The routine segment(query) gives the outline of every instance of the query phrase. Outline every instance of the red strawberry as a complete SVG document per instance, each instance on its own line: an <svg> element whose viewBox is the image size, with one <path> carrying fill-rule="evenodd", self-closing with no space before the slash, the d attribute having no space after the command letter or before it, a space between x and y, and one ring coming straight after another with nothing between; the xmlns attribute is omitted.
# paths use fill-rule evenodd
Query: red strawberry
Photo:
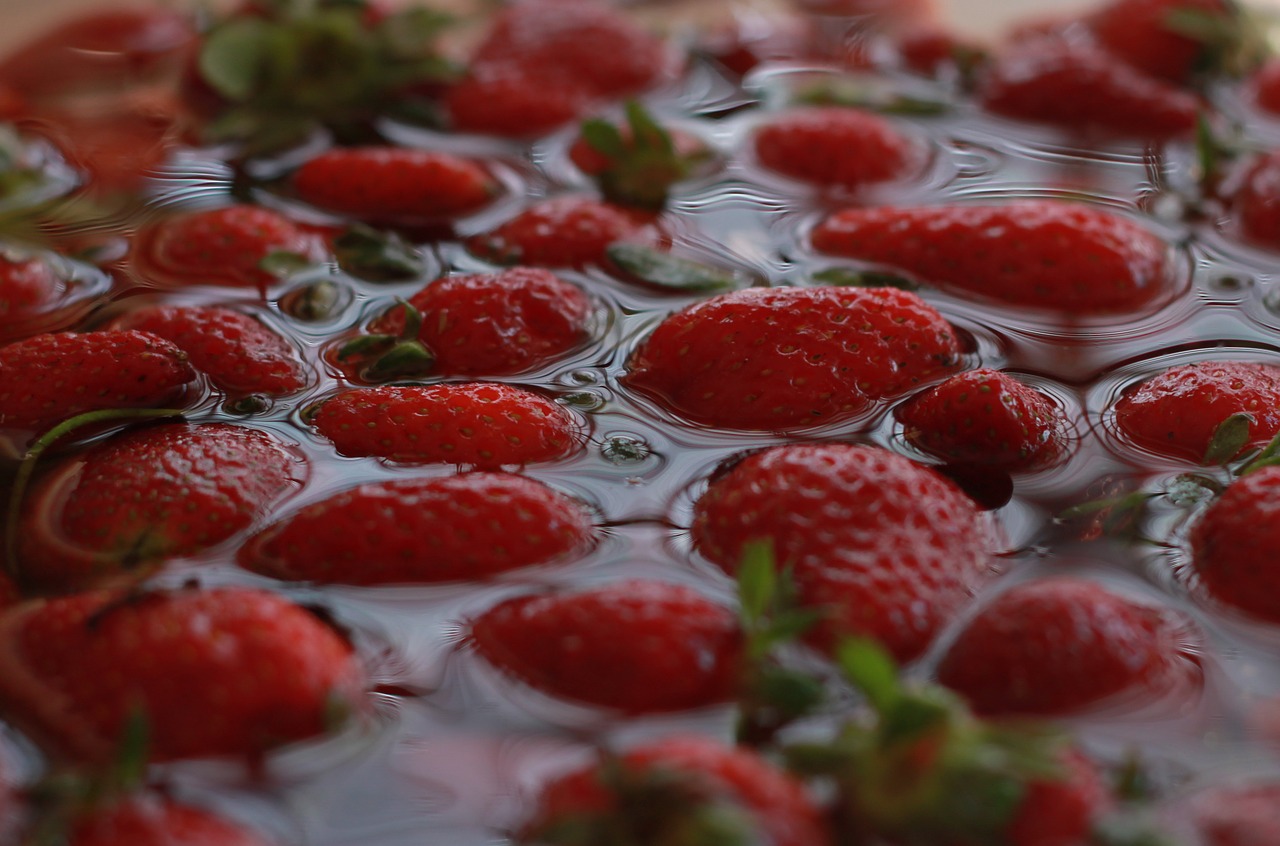
<svg viewBox="0 0 1280 846"><path fill-rule="evenodd" d="M543 201L533 205L488 233L473 236L467 243L469 249L478 256L492 262L558 267L579 267L606 262L606 247L620 241L652 241L654 236L652 215L587 198L566 196Z"/></svg>
<svg viewBox="0 0 1280 846"><path fill-rule="evenodd" d="M1233 482L1205 511L1193 527L1190 536L1191 563L1201 586L1216 600L1273 623L1280 623L1280 572L1271 564L1280 548L1280 526L1272 517L1280 507L1280 466L1267 466L1245 475Z"/></svg>
<svg viewBox="0 0 1280 846"><path fill-rule="evenodd" d="M63 282L48 261L38 256L25 256L0 253L0 334L16 329L56 301L62 290Z"/></svg>
<svg viewBox="0 0 1280 846"><path fill-rule="evenodd" d="M517 138L543 135L578 118L587 110L591 100L587 87L580 81L570 78L562 78L537 68L508 63L488 63L471 69L468 75L451 87L445 96L445 107L455 130Z"/></svg>
<svg viewBox="0 0 1280 846"><path fill-rule="evenodd" d="M1259 67L1249 80L1248 90L1254 102L1273 117L1280 114L1280 58L1272 58Z"/></svg>
<svg viewBox="0 0 1280 846"><path fill-rule="evenodd" d="M534 480L514 475L469 472L458 476L373 482L343 491L312 504L259 533L239 551L241 566L276 578L350 584L431 583L481 579L518 568L572 560L590 547L593 532L590 515L579 503Z"/></svg>
<svg viewBox="0 0 1280 846"><path fill-rule="evenodd" d="M695 505L692 537L700 554L731 573L737 569L748 543L763 541L771 544L778 567L791 568L801 605L826 611L812 639L829 648L841 635L853 633L876 638L901 662L917 657L928 645L939 629L963 606L988 567L993 544L977 506L948 481L928 469L881 449L839 443L780 447L754 454L715 479Z"/></svg>
<svg viewBox="0 0 1280 846"><path fill-rule="evenodd" d="M986 51L980 46L965 40L957 33L934 24L928 24L910 28L901 34L897 40L897 48L903 64L915 73L932 77L941 77L951 74L958 74L963 78L972 73L987 60Z"/></svg>
<svg viewBox="0 0 1280 846"><path fill-rule="evenodd" d="M1215 33L1229 31L1238 12L1232 10L1224 0L1112 0L1086 17L1085 21L1090 32L1106 50L1146 73L1176 84L1188 84L1195 72L1206 69L1215 46L1212 37ZM1204 36L1198 38L1188 33L1185 27L1189 21L1180 21L1179 16L1195 19Z"/></svg>
<svg viewBox="0 0 1280 846"><path fill-rule="evenodd" d="M366 221L399 223L446 218L474 211L492 200L498 189L493 177L476 162L447 153L417 149L387 147L334 148L306 161L291 177L293 188L302 199L316 206Z"/></svg>
<svg viewBox="0 0 1280 846"><path fill-rule="evenodd" d="M1052 398L1000 371L981 369L956 375L898 407L894 414L903 425L906 439L919 448L946 461L992 465L1013 469L1033 469L1051 463L1063 455L1066 421L1065 412Z"/></svg>
<svg viewBox="0 0 1280 846"><path fill-rule="evenodd" d="M1010 846L1076 846L1088 842L1096 822L1113 803L1109 788L1098 768L1079 752L1068 750L1059 756L1057 777L1030 780L1014 815L1007 823L1003 833Z"/></svg>
<svg viewBox="0 0 1280 846"><path fill-rule="evenodd" d="M1188 819L1205 846L1264 846L1280 842L1280 785L1272 780L1215 787L1203 790L1186 800L1180 801L1171 813L1176 817Z"/></svg>
<svg viewBox="0 0 1280 846"><path fill-rule="evenodd" d="M748 429L781 429L818 425L864 411L872 399L895 393L953 366L961 349L953 330L940 315L912 293L889 288L754 288L732 292L697 303L663 322L637 350L630 361L627 384L686 417L706 425Z"/></svg>
<svg viewBox="0 0 1280 846"><path fill-rule="evenodd" d="M813 246L820 251L885 265L911 274L932 285L974 293L1011 304L1093 313L1123 311L1141 306L1168 289L1170 272L1165 263L1169 248L1157 235L1127 219L1090 206L1046 200L1026 200L993 205L851 208L827 218L812 233Z"/></svg>
<svg viewBox="0 0 1280 846"><path fill-rule="evenodd" d="M332 442L339 453L348 456L375 456L404 462L470 465L485 468L549 461L567 456L581 447L580 426L565 408L538 394L507 385L488 383L464 383L420 386L386 386L348 391L322 403L312 422L318 431Z"/></svg>
<svg viewBox="0 0 1280 846"><path fill-rule="evenodd" d="M938 665L939 681L963 695L978 713L990 715L1058 715L1121 700L1140 707L1156 697L1173 693L1190 694L1199 684L1200 672L1190 653L1185 621L1178 620L1168 610L1126 597L1091 581L1066 578L1049 578L1021 584L1000 595L964 627Z"/></svg>
<svg viewBox="0 0 1280 846"><path fill-rule="evenodd" d="M167 285L217 284L242 287L249 286L265 287L278 279L278 275L262 265L272 254L289 253L311 261L321 261L326 254L322 238L270 209L247 205L234 205L215 209L190 212L152 224L136 233L131 250L134 272L145 281Z"/></svg>
<svg viewBox="0 0 1280 846"><path fill-rule="evenodd" d="M777 114L756 131L753 142L756 155L764 167L806 182L852 190L913 176L922 169L928 154L921 144L878 115L846 107L833 106L795 109Z"/></svg>
<svg viewBox="0 0 1280 846"><path fill-rule="evenodd" d="M1248 436L1237 445L1237 452L1248 446L1260 446L1280 433L1280 367L1257 362L1211 361L1173 367L1140 384L1123 396L1114 406L1115 424L1121 433L1139 445L1161 454L1200 462L1225 463L1235 455L1209 455L1215 435L1224 422L1236 415L1249 415Z"/></svg>
<svg viewBox="0 0 1280 846"><path fill-rule="evenodd" d="M988 110L1013 118L1059 126L1077 133L1097 132L1148 139L1160 139L1192 133L1201 107L1195 96L1135 69L1110 53L1090 44L1053 35L1019 42L996 55L981 80L979 98Z"/></svg>
<svg viewBox="0 0 1280 846"><path fill-rule="evenodd" d="M256 832L199 808L179 804L170 799L151 794L143 794L93 809L69 823L64 846L173 846L176 842L188 846L268 846L269 841Z"/></svg>
<svg viewBox="0 0 1280 846"><path fill-rule="evenodd" d="M1280 149L1257 157L1248 164L1238 184L1233 188L1230 199L1240 235L1260 246L1280 251Z"/></svg>
<svg viewBox="0 0 1280 846"><path fill-rule="evenodd" d="M23 578L45 585L84 584L86 579L197 552L223 542L249 528L284 496L298 489L306 475L298 457L283 443L261 431L223 424L173 424L140 429L105 441L43 480L25 503L19 549Z"/></svg>
<svg viewBox="0 0 1280 846"><path fill-rule="evenodd" d="M39 130L48 136L67 158L89 177L89 187L102 194L135 194L143 191L147 178L155 175L178 143L180 106L166 99L152 98L137 102L117 103L108 113L88 112L69 107L42 108L35 112Z"/></svg>
<svg viewBox="0 0 1280 846"><path fill-rule="evenodd" d="M0 347L0 427L41 430L79 414L97 409L159 407L180 397L184 386L196 377L184 353L165 339L140 331L120 330L83 333L42 334Z"/></svg>
<svg viewBox="0 0 1280 846"><path fill-rule="evenodd" d="M0 704L11 719L56 755L96 762L109 760L128 721L140 710L148 728L150 760L160 761L225 755L254 760L277 746L322 735L331 728L333 715L362 709L363 674L348 642L311 613L271 593L242 588L143 593L95 592L23 604L0 616Z"/></svg>
<svg viewBox="0 0 1280 846"><path fill-rule="evenodd" d="M740 673L742 638L735 612L684 586L661 582L629 581L571 592L517 597L498 604L470 622L470 642L491 665L548 694L633 714L686 710L727 701L735 695Z"/></svg>
<svg viewBox="0 0 1280 846"><path fill-rule="evenodd" d="M168 340L184 352L195 367L209 375L213 382L225 390L240 393L257 393L275 396L298 391L307 384L306 374L295 350L285 339L262 323L243 313L226 308L211 306L154 306L131 311L115 322L114 326L144 331Z"/></svg>
<svg viewBox="0 0 1280 846"><path fill-rule="evenodd" d="M828 841L823 818L801 783L751 751L698 736L675 735L631 749L555 779L542 791L534 818L524 826L517 842L547 844L580 843L565 832L591 831L598 843L712 843L755 843L764 846L817 846Z"/></svg>
<svg viewBox="0 0 1280 846"><path fill-rule="evenodd" d="M467 274L436 279L407 301L420 314L422 324L412 340L420 341L431 353L430 371L441 374L475 376L506 376L535 370L580 346L587 336L591 302L581 289L542 269L518 267L491 274ZM370 332L402 336L406 326L405 308L395 306L370 326Z"/></svg>

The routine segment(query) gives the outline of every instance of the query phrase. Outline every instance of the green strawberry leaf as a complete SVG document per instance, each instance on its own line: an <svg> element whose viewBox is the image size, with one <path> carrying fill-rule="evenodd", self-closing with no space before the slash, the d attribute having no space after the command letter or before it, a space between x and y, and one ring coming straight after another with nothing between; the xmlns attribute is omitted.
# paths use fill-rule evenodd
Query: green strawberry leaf
<svg viewBox="0 0 1280 846"><path fill-rule="evenodd" d="M280 309L290 317L307 322L320 322L329 319L342 309L349 298L349 292L342 286L330 279L321 279L290 290L279 301Z"/></svg>
<svg viewBox="0 0 1280 846"><path fill-rule="evenodd" d="M262 258L258 264L259 269L276 276L284 278L304 270L314 267L313 261L306 256L289 251L277 250L269 253Z"/></svg>
<svg viewBox="0 0 1280 846"><path fill-rule="evenodd" d="M366 334L353 339L340 346L337 355L339 361L347 361L358 358L382 353L392 348L398 342L398 337L387 334Z"/></svg>
<svg viewBox="0 0 1280 846"><path fill-rule="evenodd" d="M741 607L740 613L744 630L752 631L758 628L777 596L778 578L772 546L769 542L755 541L744 545L738 572L738 590Z"/></svg>
<svg viewBox="0 0 1280 846"><path fill-rule="evenodd" d="M627 151L625 142L618 128L611 122L598 118L592 118L583 122L580 129L582 137L592 148L606 157L619 159L625 156Z"/></svg>
<svg viewBox="0 0 1280 846"><path fill-rule="evenodd" d="M354 224L334 240L334 250L339 266L351 275L364 280L377 282L409 280L420 277L425 269L425 265L412 246L393 233L381 232L363 224Z"/></svg>
<svg viewBox="0 0 1280 846"><path fill-rule="evenodd" d="M890 711L900 698L902 693L897 674L897 666L886 650L876 642L865 638L845 638L836 647L834 656L837 665L847 680L864 695L875 710L882 716Z"/></svg>
<svg viewBox="0 0 1280 846"><path fill-rule="evenodd" d="M685 291L718 291L738 287L739 278L729 271L674 256L645 245L623 242L619 242L608 246L607 253L609 259L625 272L647 283L669 289Z"/></svg>
<svg viewBox="0 0 1280 846"><path fill-rule="evenodd" d="M879 79L850 79L846 78L819 83L797 92L794 98L797 102L810 105L841 106L865 109L887 114L910 116L931 116L943 114L951 110L952 105L943 98L919 96L896 90Z"/></svg>
<svg viewBox="0 0 1280 846"><path fill-rule="evenodd" d="M269 22L256 18L247 17L230 21L225 25L214 29L205 40L198 58L198 68L205 82L225 98L234 102L243 102L252 96L265 69L270 52L275 45L276 31Z"/></svg>
<svg viewBox="0 0 1280 846"><path fill-rule="evenodd" d="M1250 460L1236 472L1236 476L1244 476L1270 466L1280 465L1280 435L1277 435Z"/></svg>
<svg viewBox="0 0 1280 846"><path fill-rule="evenodd" d="M430 372L435 362L435 355L419 341L401 341L366 369L366 373L379 380L400 377L425 375Z"/></svg>
<svg viewBox="0 0 1280 846"><path fill-rule="evenodd" d="M625 106L626 132L609 122L599 119L589 119L581 125L580 132L584 141L607 161L604 169L593 175L606 199L622 204L654 209L665 207L671 186L689 177L697 165L710 154L703 148L688 154L678 151L671 135L639 102L629 101Z"/></svg>
<svg viewBox="0 0 1280 846"><path fill-rule="evenodd" d="M846 287L873 288L893 288L906 291L917 291L921 286L917 283L901 275L879 271L857 270L852 268L832 267L811 274L812 280L827 285Z"/></svg>
<svg viewBox="0 0 1280 846"><path fill-rule="evenodd" d="M1201 463L1207 465L1225 465L1237 456L1249 442L1252 426L1255 421L1252 415L1245 413L1236 413L1223 420L1216 429L1211 439Z"/></svg>

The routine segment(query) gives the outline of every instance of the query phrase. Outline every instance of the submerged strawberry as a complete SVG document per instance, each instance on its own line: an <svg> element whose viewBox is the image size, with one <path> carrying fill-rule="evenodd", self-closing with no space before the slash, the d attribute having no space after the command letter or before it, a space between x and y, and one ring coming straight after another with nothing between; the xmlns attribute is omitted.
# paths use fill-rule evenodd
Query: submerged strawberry
<svg viewBox="0 0 1280 846"><path fill-rule="evenodd" d="M762 165L773 171L824 187L834 186L851 191L918 174L927 156L921 144L878 115L848 107L832 106L795 109L777 114L756 130L753 140L756 155Z"/></svg>
<svg viewBox="0 0 1280 846"><path fill-rule="evenodd" d="M142 793L111 801L98 802L57 826L64 830L64 846L172 846L175 842L190 846L268 846L272 842L263 835L242 825L203 809L183 804L158 794Z"/></svg>
<svg viewBox="0 0 1280 846"><path fill-rule="evenodd" d="M509 570L571 560L589 548L593 532L590 516L581 504L534 480L519 476L493 473L467 473L458 476L373 482L340 492L312 504L257 534L238 553L241 566L281 579L362 585L480 580Z"/></svg>
<svg viewBox="0 0 1280 846"><path fill-rule="evenodd" d="M812 233L812 243L819 251L883 265L912 274L924 282L946 289L957 289L1010 304L1093 314L1133 310L1166 293L1169 287L1168 247L1158 236L1133 221L1090 206L1046 200L1025 200L993 205L974 204L912 207L855 208L841 211L824 220Z"/></svg>
<svg viewBox="0 0 1280 846"><path fill-rule="evenodd" d="M1190 534L1190 557L1195 576L1203 588L1212 598L1271 623L1280 623L1280 574L1271 564L1280 546L1280 527L1272 516L1280 507L1280 467L1268 466L1246 474L1229 485L1220 497L1213 501L1194 525Z"/></svg>
<svg viewBox="0 0 1280 846"><path fill-rule="evenodd" d="M652 215L584 197L564 196L536 203L490 232L474 236L467 241L468 248L479 257L497 263L579 268L607 262L606 249L618 241L652 241L654 236Z"/></svg>
<svg viewBox="0 0 1280 846"><path fill-rule="evenodd" d="M493 666L548 694L633 714L684 710L725 702L733 697L739 680L742 638L735 613L686 586L652 581L629 581L569 592L517 597L498 604L469 622L471 645Z"/></svg>
<svg viewBox="0 0 1280 846"><path fill-rule="evenodd" d="M0 334L38 313L56 300L62 285L62 281L47 261L40 257L10 256L0 252Z"/></svg>
<svg viewBox="0 0 1280 846"><path fill-rule="evenodd" d="M591 101L589 90L584 83L572 78L563 78L535 67L528 67L511 63L491 63L473 67L467 76L451 87L444 98L444 106L454 129L458 131L518 138L539 136L572 122L586 112Z"/></svg>
<svg viewBox="0 0 1280 846"><path fill-rule="evenodd" d="M1195 73L1210 70L1214 59L1234 46L1228 41L1240 39L1232 32L1243 23L1238 20L1240 13L1229 0L1112 0L1084 18L1088 31L1106 50L1146 73L1177 84L1188 84Z"/></svg>
<svg viewBox="0 0 1280 846"><path fill-rule="evenodd" d="M1280 149L1256 157L1248 163L1242 177L1229 198L1239 236L1260 246L1273 250L1280 250Z"/></svg>

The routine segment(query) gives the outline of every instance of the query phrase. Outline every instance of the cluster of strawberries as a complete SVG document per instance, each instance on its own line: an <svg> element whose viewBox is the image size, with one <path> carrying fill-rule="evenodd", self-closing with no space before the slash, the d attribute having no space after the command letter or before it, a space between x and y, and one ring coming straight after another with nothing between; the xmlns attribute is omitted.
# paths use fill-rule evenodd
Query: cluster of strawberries
<svg viewBox="0 0 1280 846"><path fill-rule="evenodd" d="M17 737L0 754L0 843L337 845L336 817L361 837L437 844L504 836L517 843L628 846L1259 846L1280 843L1274 644L1279 617L1280 325L1267 283L1280 234L1280 68L1255 41L1263 26L1227 0L1112 0L1083 17L1033 23L990 52L937 27L924 3L812 0L760 21L746 14L701 33L692 50L592 0L521 0L494 13L464 55L450 51L446 15L363 0L252 0L200 23L169 9L110 10L67 22L0 61L0 418L9 478L0 600L0 716ZM428 809L393 787L412 749L432 749L399 715L434 708L453 736L552 737L578 752L578 766L538 765L479 785L473 817ZM358 756L381 788L313 818L290 817L300 797L337 792L334 756ZM236 764L218 802L190 798L206 758ZM1242 736L1266 748L1260 768L1220 778L1212 756L1239 757ZM247 819L237 794L272 807L271 822ZM279 762L293 753L323 763L286 777ZM442 768L462 786L474 761L463 755ZM494 811L514 780L525 802Z"/></svg>

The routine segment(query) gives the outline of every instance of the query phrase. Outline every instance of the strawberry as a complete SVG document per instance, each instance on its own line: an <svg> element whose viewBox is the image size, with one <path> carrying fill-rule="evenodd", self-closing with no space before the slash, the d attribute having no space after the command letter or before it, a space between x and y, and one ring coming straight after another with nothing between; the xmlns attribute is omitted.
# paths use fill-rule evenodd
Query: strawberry
<svg viewBox="0 0 1280 846"><path fill-rule="evenodd" d="M1120 700L1142 706L1157 696L1173 694L1190 695L1199 686L1200 672L1187 636L1187 625L1165 609L1135 600L1088 580L1059 577L1023 583L1001 594L964 627L938 664L938 680L964 696L977 713L991 715L1053 715L1070 713Z"/></svg>
<svg viewBox="0 0 1280 846"><path fill-rule="evenodd" d="M299 488L306 474L298 458L286 444L261 431L221 423L197 425L177 424L147 427L104 441L42 480L23 507L23 529L17 541L23 578L42 585L84 584L85 580L198 552L227 540L252 526L273 504Z"/></svg>
<svg viewBox="0 0 1280 846"><path fill-rule="evenodd" d="M987 110L1016 119L1059 126L1076 133L1097 133L1157 140L1192 134L1201 103L1191 94L1131 67L1119 58L1087 42L1052 35L1018 42L995 56L980 79L979 98Z"/></svg>
<svg viewBox="0 0 1280 846"><path fill-rule="evenodd" d="M168 341L142 331L116 330L95 332L42 334L0 347L0 427L41 430L79 414L99 409L151 407L163 405L180 397L184 387L196 376L184 353Z"/></svg>
<svg viewBox="0 0 1280 846"><path fill-rule="evenodd" d="M89 112L71 107L50 107L36 110L33 116L38 122L37 126L62 152L68 160L88 176L88 186L99 195L130 195L142 193L147 186L147 179L156 176L178 144L180 132L179 117L180 106L170 100L151 98L136 102L114 103L108 112Z"/></svg>
<svg viewBox="0 0 1280 846"><path fill-rule="evenodd" d="M959 340L943 318L914 294L893 288L753 288L736 291L700 302L666 319L632 355L625 384L684 416L707 425L746 429L782 429L818 425L865 411L873 399L900 392L916 382L953 367L960 352Z"/></svg>
<svg viewBox="0 0 1280 846"><path fill-rule="evenodd" d="M1280 841L1280 784L1273 781L1256 781L1212 787L1202 790L1182 801L1173 810L1173 816L1188 819L1201 840L1196 841L1204 846L1262 846Z"/></svg>
<svg viewBox="0 0 1280 846"><path fill-rule="evenodd" d="M674 735L638 746L618 755L607 755L584 768L558 777L543 788L534 817L525 825L516 840L521 843L557 844L604 843L754 843L763 846L814 846L827 842L825 823L802 784L751 751L694 735Z"/></svg>
<svg viewBox="0 0 1280 846"><path fill-rule="evenodd" d="M918 657L939 630L965 603L990 564L993 542L974 503L943 477L902 457L877 448L837 443L779 447L754 454L714 479L695 505L692 536L697 551L728 572L736 571L750 542L771 543L777 566L791 570L800 604L826 614L809 639L829 649L842 634L856 633L876 638L901 662Z"/></svg>
<svg viewBox="0 0 1280 846"><path fill-rule="evenodd" d="M1271 517L1280 506L1280 466L1266 466L1244 475L1232 483L1204 512L1192 528L1189 540L1191 563L1200 586L1214 599L1272 623L1280 623L1280 591L1277 587L1276 568L1269 565L1280 546L1280 529Z"/></svg>
<svg viewBox="0 0 1280 846"><path fill-rule="evenodd" d="M585 83L571 78L564 78L539 68L507 63L489 63L472 68L468 75L449 88L444 98L444 106L453 128L457 131L517 138L540 136L571 122L587 111L592 98Z"/></svg>
<svg viewBox="0 0 1280 846"><path fill-rule="evenodd" d="M928 453L948 461L992 465L1014 470L1037 469L1053 462L1064 454L1067 421L1063 409L1050 397L1002 372L985 368L956 375L915 397L895 410L895 416L903 425L907 441Z"/></svg>
<svg viewBox="0 0 1280 846"><path fill-rule="evenodd" d="M1226 463L1248 446L1260 446L1280 433L1280 367L1257 362L1212 361L1192 363L1171 368L1128 390L1114 405L1114 425L1125 436L1138 445L1163 455L1206 463ZM1229 456L1214 448L1215 437L1227 420L1247 415L1247 435L1237 443Z"/></svg>
<svg viewBox="0 0 1280 846"><path fill-rule="evenodd" d="M1261 65L1250 77L1248 85L1248 90L1253 102L1273 118L1280 113L1280 58L1272 58Z"/></svg>
<svg viewBox="0 0 1280 846"><path fill-rule="evenodd" d="M273 396L294 393L307 385L307 379L303 366L291 344L263 323L241 312L218 306L169 306L159 305L132 310L114 322L113 326L143 331L165 339L181 349L196 368L205 373L222 389L237 393L255 393Z"/></svg>
<svg viewBox="0 0 1280 846"><path fill-rule="evenodd" d="M170 799L154 794L141 794L127 799L103 805L80 815L67 825L64 844L68 846L169 846L177 842L187 846L268 846L269 841L262 835L231 821L194 806L179 804Z"/></svg>
<svg viewBox="0 0 1280 846"><path fill-rule="evenodd" d="M763 167L803 181L853 191L881 183L905 179L920 172L928 156L923 145L880 116L853 108L838 106L817 106L787 110L774 116L756 130L753 139L755 154Z"/></svg>
<svg viewBox="0 0 1280 846"><path fill-rule="evenodd" d="M960 34L934 24L926 24L907 29L896 40L897 51L903 65L915 73L940 79L954 74L966 82L987 60L986 52L981 46L963 39Z"/></svg>
<svg viewBox="0 0 1280 846"><path fill-rule="evenodd" d="M1280 250L1280 149L1256 157L1247 163L1238 182L1231 190L1230 202L1238 234L1259 246L1273 250Z"/></svg>
<svg viewBox="0 0 1280 846"><path fill-rule="evenodd" d="M583 197L563 196L535 203L490 232L474 236L467 241L468 248L477 256L496 263L578 268L606 262L606 247L620 241L650 241L654 239L652 215Z"/></svg>
<svg viewBox="0 0 1280 846"><path fill-rule="evenodd" d="M586 338L593 305L581 289L542 269L517 267L495 273L459 275L437 279L407 300L417 315L395 306L370 325L370 332L385 335L389 342L419 342L430 354L422 372L471 376L508 376L538 369L580 346ZM379 360L384 362L397 351L396 345ZM409 324L411 317L418 323L415 331Z"/></svg>
<svg viewBox="0 0 1280 846"><path fill-rule="evenodd" d="M239 562L246 568L281 579L365 585L401 583L432 583L483 579L509 570L572 560L590 548L593 532L590 516L581 504L534 480L519 476L493 473L470 473L455 476L372 482L331 495L263 530L240 549Z"/></svg>
<svg viewBox="0 0 1280 846"><path fill-rule="evenodd" d="M1224 0L1111 0L1084 18L1088 31L1105 49L1141 71L1176 84L1188 84L1196 72L1208 69L1215 49L1223 45L1215 43L1217 33L1230 33L1239 13Z"/></svg>
<svg viewBox="0 0 1280 846"><path fill-rule="evenodd" d="M362 710L364 675L348 642L313 614L271 593L243 588L134 593L99 591L27 603L0 615L0 707L50 752L76 761L105 762L112 753L128 721L136 714L148 725L149 759L155 761L224 756L256 761L275 747L325 734L337 714Z"/></svg>
<svg viewBox="0 0 1280 846"><path fill-rule="evenodd" d="M491 202L498 189L493 177L478 163L445 152L389 147L334 148L308 160L291 175L291 184L298 196L315 206L365 221L399 223L438 220L472 212Z"/></svg>
<svg viewBox="0 0 1280 846"><path fill-rule="evenodd" d="M493 666L543 692L582 703L637 714L685 710L723 702L733 698L740 673L742 637L734 612L685 586L653 581L629 581L570 592L522 596L504 601L469 622L469 643Z"/></svg>
<svg viewBox="0 0 1280 846"><path fill-rule="evenodd" d="M41 257L6 253L0 252L0 335L19 326L55 302L62 291L63 282L48 261Z"/></svg>
<svg viewBox="0 0 1280 846"><path fill-rule="evenodd" d="M468 465L483 468L551 461L580 450L582 439L577 422L564 407L542 396L516 387L489 383L463 383L420 386L385 386L347 391L322 403L311 421L319 433L330 440L340 454L350 456L375 456L402 462Z"/></svg>
<svg viewBox="0 0 1280 846"><path fill-rule="evenodd" d="M144 281L164 285L212 284L264 288L279 279L267 260L281 253L299 257L304 261L320 262L327 253L322 240L318 235L272 210L251 205L233 205L214 209L189 212L144 227L134 237L130 252L133 272Z"/></svg>
<svg viewBox="0 0 1280 846"><path fill-rule="evenodd" d="M811 233L812 244L819 251L888 266L911 274L930 285L978 294L995 301L1024 306L1095 313L1131 310L1151 301L1168 288L1171 272L1167 265L1168 246L1154 233L1127 219L1090 206L1046 200L1025 200L992 205L975 204L911 207L850 208L825 219Z"/></svg>

